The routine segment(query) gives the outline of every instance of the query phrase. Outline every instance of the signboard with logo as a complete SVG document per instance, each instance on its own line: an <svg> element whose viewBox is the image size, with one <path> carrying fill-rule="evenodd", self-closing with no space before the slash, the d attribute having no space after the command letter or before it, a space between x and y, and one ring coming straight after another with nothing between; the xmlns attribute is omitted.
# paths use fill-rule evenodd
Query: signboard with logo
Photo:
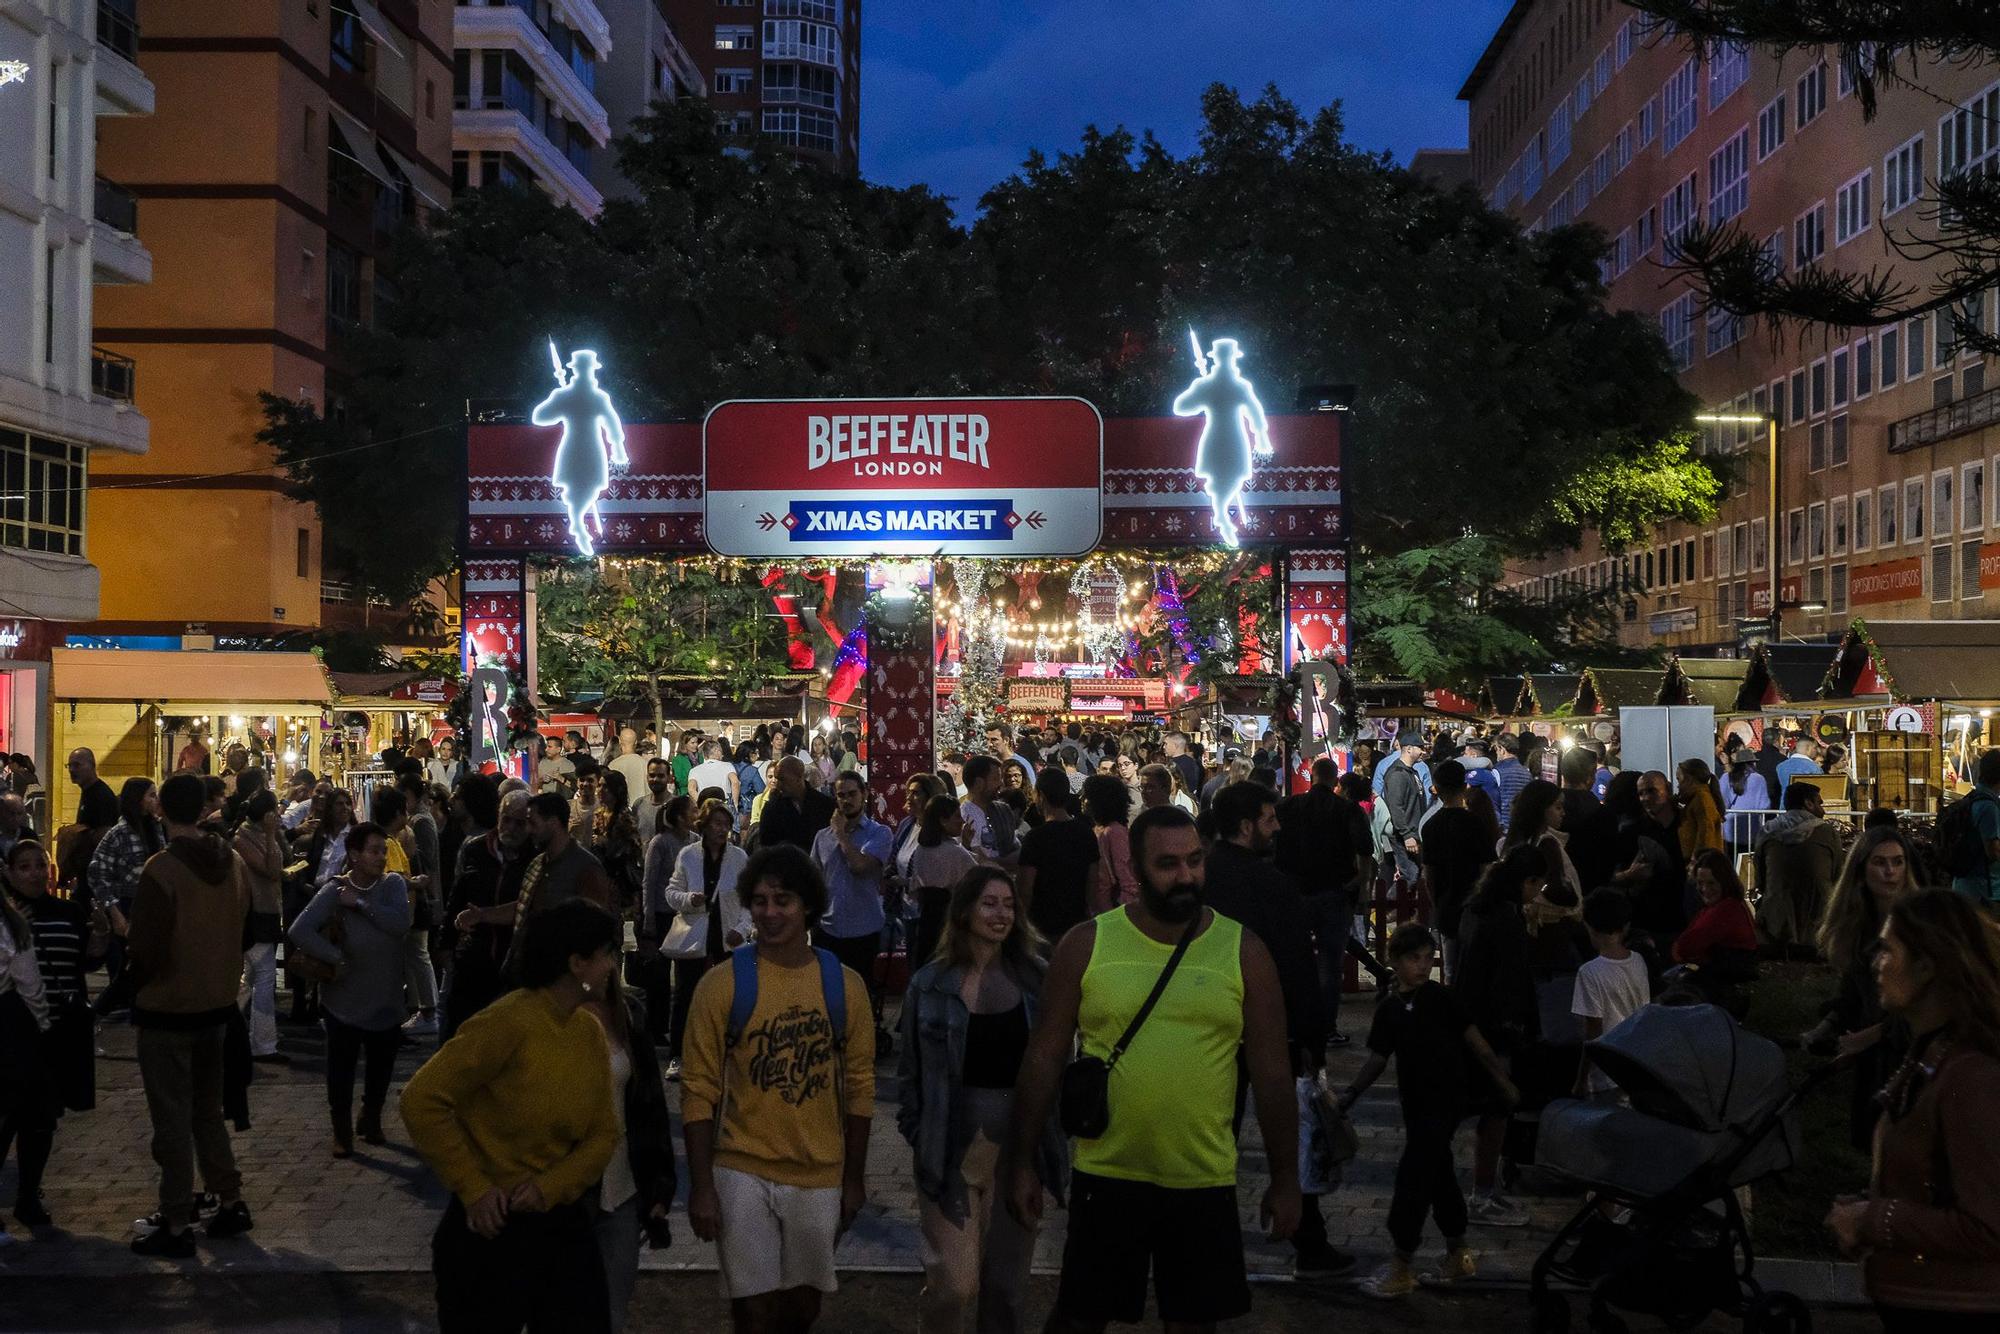
<svg viewBox="0 0 2000 1334"><path fill-rule="evenodd" d="M1904 601L1921 597L1924 590L1923 563L1921 557L1911 557L1855 567L1850 572L1849 602L1852 607Z"/></svg>
<svg viewBox="0 0 2000 1334"><path fill-rule="evenodd" d="M703 426L704 527L709 546L721 555L764 558L893 555L1029 556L1082 554L1096 548L1102 532L1102 421L1093 405L1075 397L1014 399L744 400L721 403L710 412Z"/></svg>

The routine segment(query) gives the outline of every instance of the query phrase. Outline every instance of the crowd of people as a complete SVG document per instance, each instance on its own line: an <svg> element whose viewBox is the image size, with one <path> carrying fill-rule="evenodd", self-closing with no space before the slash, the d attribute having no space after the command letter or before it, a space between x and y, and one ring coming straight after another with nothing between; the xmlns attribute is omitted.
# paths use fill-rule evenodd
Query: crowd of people
<svg viewBox="0 0 2000 1334"><path fill-rule="evenodd" d="M1875 1191L1829 1216L1841 1245L1864 1252L1885 1308L1993 1313L2000 1165L1964 1110L2000 1088L2000 951L1970 892L1923 890L1918 853L1891 824L1870 828L1847 853L1797 768L1778 775L1783 811L1758 832L1755 912L1722 842L1737 801L1700 761L1675 774L1616 772L1588 747L1566 749L1548 782L1531 736L1396 737L1392 754L1316 761L1306 792L1281 795L1276 757L1253 746L1209 757L1178 732L988 728L982 747L908 778L900 821L881 822L851 738L780 725L733 744L687 731L664 750L631 728L597 754L577 735L554 739L524 779L474 773L425 741L395 750L366 802L305 772L274 794L259 767L105 785L87 751L68 759L88 812L49 851L27 823L0 829L7 888L0 940L0 1141L19 1146L19 1221L49 1223L39 1187L61 1113L90 1106L92 1028L102 1017L130 1013L160 1174L159 1210L136 1229L139 1254L175 1258L253 1228L229 1139L251 1065L286 1060L277 1040L279 955L295 1021L323 1030L331 1157L387 1139L398 1048L438 1044L395 1102L408 1136L452 1196L432 1243L439 1318L444 1329L622 1329L642 1247L671 1245L673 1205L716 1251L737 1329L805 1330L835 1286L834 1246L864 1206L877 1064L895 1062L897 1116L920 1196L924 1331L1025 1329L1028 1260L1049 1201L1070 1212L1052 1330L1139 1320L1149 1296L1169 1324L1200 1329L1250 1309L1236 1194L1243 1116L1254 1102L1269 1174L1262 1221L1307 1276L1346 1274L1357 1260L1329 1243L1320 1198L1338 1177L1299 1152L1327 1135L1393 1062L1404 1128L1383 1264L1360 1289L1385 1300L1476 1276L1473 1230L1527 1223L1510 1190L1509 1114L1560 1097L1618 1097L1583 1048L1650 1003L1737 1003L1758 957L1809 948L1840 971L1839 994L1805 1042L1855 1059L1854 1134L1878 1145ZM1346 1089L1326 1088L1351 963L1377 984L1365 1063ZM1471 1192L1461 1188L1453 1141L1473 1123ZM1949 1162L1956 1193L1926 1198L1926 1163ZM2000 820L1973 822L1991 857L2000 861ZM1417 1264L1427 1221L1443 1243L1435 1265ZM1944 1287L1911 1278L1920 1262L1950 1271ZM102 959L107 979L92 1000L84 975ZM679 1082L679 1153L667 1091Z"/></svg>

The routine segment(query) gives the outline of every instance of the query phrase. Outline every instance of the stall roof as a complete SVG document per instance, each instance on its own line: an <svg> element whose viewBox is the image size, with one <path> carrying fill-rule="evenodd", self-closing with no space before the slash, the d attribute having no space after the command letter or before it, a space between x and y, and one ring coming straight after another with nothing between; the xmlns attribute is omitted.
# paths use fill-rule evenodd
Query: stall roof
<svg viewBox="0 0 2000 1334"><path fill-rule="evenodd" d="M1548 717L1574 698L1580 679L1577 674L1555 673L1541 673L1528 675L1523 682L1521 694L1514 707L1513 715L1521 717Z"/></svg>
<svg viewBox="0 0 2000 1334"><path fill-rule="evenodd" d="M1512 716L1519 704L1525 677L1515 676L1490 676L1481 687L1478 703L1484 716L1496 718Z"/></svg>
<svg viewBox="0 0 2000 1334"><path fill-rule="evenodd" d="M1570 708L1571 716L1581 718L1607 715L1626 707L1652 706L1659 702L1663 687L1663 677L1660 669L1606 668L1588 668L1581 674Z"/></svg>
<svg viewBox="0 0 2000 1334"><path fill-rule="evenodd" d="M253 711L262 707L276 712L302 705L323 706L332 701L327 674L316 655L298 652L172 651L60 648L52 650L51 697L58 700L233 706Z"/></svg>
<svg viewBox="0 0 2000 1334"><path fill-rule="evenodd" d="M1756 704L1744 705L1741 699L1751 665L1748 659L1687 658L1676 656L1669 661L1661 702L1711 707L1718 715L1756 708Z"/></svg>
<svg viewBox="0 0 2000 1334"><path fill-rule="evenodd" d="M1779 702L1809 702L1816 698L1837 653L1837 646L1830 641L1813 643L1758 644L1753 650L1738 706L1742 710L1757 710Z"/></svg>
<svg viewBox="0 0 2000 1334"><path fill-rule="evenodd" d="M1873 621L1855 620L1839 650L1843 667L1853 663L1857 647L1866 651L1889 695L1899 701L2000 702L2000 620L1939 620ZM1852 680L1829 683L1836 689L1852 689Z"/></svg>

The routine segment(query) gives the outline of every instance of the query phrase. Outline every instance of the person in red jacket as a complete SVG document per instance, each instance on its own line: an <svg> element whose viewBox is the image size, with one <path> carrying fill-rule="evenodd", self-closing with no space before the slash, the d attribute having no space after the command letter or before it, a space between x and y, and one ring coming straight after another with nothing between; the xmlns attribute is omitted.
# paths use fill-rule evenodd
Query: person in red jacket
<svg viewBox="0 0 2000 1334"><path fill-rule="evenodd" d="M1755 951L1758 947L1755 923L1745 898L1744 889L1727 854L1712 849L1699 853L1694 862L1694 882L1702 906L1673 945L1674 961L1701 967L1709 965L1716 950Z"/></svg>

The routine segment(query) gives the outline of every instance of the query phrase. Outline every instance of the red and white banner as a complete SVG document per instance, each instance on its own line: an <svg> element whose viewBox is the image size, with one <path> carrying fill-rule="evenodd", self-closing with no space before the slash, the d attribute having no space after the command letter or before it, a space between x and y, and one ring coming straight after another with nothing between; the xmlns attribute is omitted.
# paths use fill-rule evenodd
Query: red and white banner
<svg viewBox="0 0 2000 1334"><path fill-rule="evenodd" d="M1075 397L1018 399L746 400L719 403L704 421L704 527L709 546L719 554L746 557L925 555L1013 556L1078 555L1096 548L1101 535L1102 421L1093 405Z"/></svg>

